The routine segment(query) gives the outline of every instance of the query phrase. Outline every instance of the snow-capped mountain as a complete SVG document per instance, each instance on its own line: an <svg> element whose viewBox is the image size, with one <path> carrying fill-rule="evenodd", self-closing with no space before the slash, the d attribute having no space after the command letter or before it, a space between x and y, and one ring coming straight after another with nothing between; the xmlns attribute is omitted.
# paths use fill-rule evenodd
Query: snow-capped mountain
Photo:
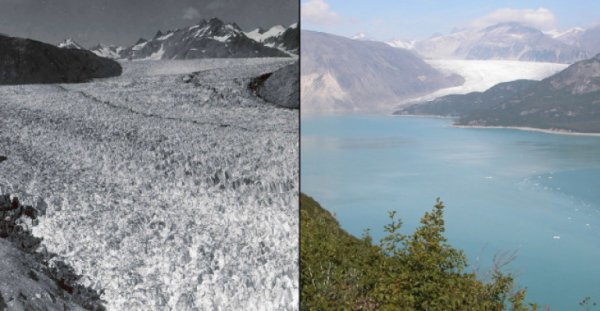
<svg viewBox="0 0 600 311"><path fill-rule="evenodd" d="M582 35L585 31L585 29L578 27L574 27L564 31L553 30L545 32L544 33L549 36L564 43L571 45L578 45L580 39Z"/></svg>
<svg viewBox="0 0 600 311"><path fill-rule="evenodd" d="M300 29L297 23L291 25L282 33L280 35L271 37L264 40L264 44L267 46L276 48L285 52L297 55L299 54L300 38Z"/></svg>
<svg viewBox="0 0 600 311"><path fill-rule="evenodd" d="M124 48L119 46L107 46L100 43L95 46L91 48L90 47L90 51L99 56L107 58L116 59L122 58L122 54L121 53L123 52Z"/></svg>
<svg viewBox="0 0 600 311"><path fill-rule="evenodd" d="M417 52L428 58L441 59L445 58L454 59L494 59L567 63L571 63L588 57L590 53L581 49L577 46L568 44L531 26L512 22L510 23L501 23L481 29L468 28L456 31L448 35L438 35L416 43L415 48ZM564 37L554 34L565 39L569 36L565 32Z"/></svg>
<svg viewBox="0 0 600 311"><path fill-rule="evenodd" d="M297 23L295 23L286 28L280 25L274 26L268 30L258 28L245 34L250 38L269 47L276 48L287 53L296 54L297 56L299 49L300 35L300 31Z"/></svg>
<svg viewBox="0 0 600 311"><path fill-rule="evenodd" d="M234 23L226 23L216 18L208 20L203 20L199 23L183 29L171 30L164 33L159 30L152 39L148 40L142 38L134 45L118 52L121 58L136 60L147 59L151 60L170 59L220 58L278 57L286 57L288 54L248 38L244 32Z"/></svg>
<svg viewBox="0 0 600 311"><path fill-rule="evenodd" d="M86 48L84 48L79 44L76 42L71 38L68 38L66 39L56 45L60 48L64 48L75 49L83 50Z"/></svg>
<svg viewBox="0 0 600 311"><path fill-rule="evenodd" d="M261 28L260 27L252 31L248 32L245 33L247 37L254 40L258 42L263 42L268 38L280 36L286 29L286 28L280 25L276 25L267 30L265 30Z"/></svg>
<svg viewBox="0 0 600 311"><path fill-rule="evenodd" d="M471 41L474 35L469 31L464 30L460 31L456 31L446 35L437 34L429 38L415 43L414 48L419 54L426 58L437 59L449 59L462 58L454 54L464 41L465 42Z"/></svg>
<svg viewBox="0 0 600 311"><path fill-rule="evenodd" d="M393 47L399 48L408 49L410 50L415 48L416 41L414 40L409 40L396 39L386 42L389 45Z"/></svg>
<svg viewBox="0 0 600 311"><path fill-rule="evenodd" d="M351 37L351 39L358 40L370 40L370 36L363 32L359 32Z"/></svg>

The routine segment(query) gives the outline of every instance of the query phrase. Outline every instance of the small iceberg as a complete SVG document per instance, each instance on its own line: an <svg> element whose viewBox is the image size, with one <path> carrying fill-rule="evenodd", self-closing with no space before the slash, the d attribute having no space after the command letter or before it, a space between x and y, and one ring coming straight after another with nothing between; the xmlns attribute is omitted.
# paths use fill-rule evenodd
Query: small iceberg
<svg viewBox="0 0 600 311"><path fill-rule="evenodd" d="M553 239L560 239L561 237L557 235L555 235L554 234Z"/></svg>

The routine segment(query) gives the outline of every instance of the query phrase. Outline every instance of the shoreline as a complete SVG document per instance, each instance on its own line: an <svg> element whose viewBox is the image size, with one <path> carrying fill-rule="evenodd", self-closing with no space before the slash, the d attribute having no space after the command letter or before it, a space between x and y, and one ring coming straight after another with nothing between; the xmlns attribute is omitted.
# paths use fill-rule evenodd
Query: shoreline
<svg viewBox="0 0 600 311"><path fill-rule="evenodd" d="M457 128L487 129L510 129L523 131L536 132L557 135L580 136L596 137L600 137L600 133L586 132L576 132L567 130L553 129L547 129L531 127L515 126L496 126L474 125L463 125L451 124L450 127ZM458 117L431 115L407 114L397 114L399 115L392 114L393 117L415 117L420 118L443 119L455 119Z"/></svg>
<svg viewBox="0 0 600 311"><path fill-rule="evenodd" d="M524 131L535 132L539 132L549 134L557 135L580 136L596 137L600 137L600 133L573 132L573 131L554 129L546 129L529 127L509 126L493 126L471 125L458 125L452 124L451 127L458 128L463 128L486 129L510 129Z"/></svg>
<svg viewBox="0 0 600 311"><path fill-rule="evenodd" d="M433 115L427 115L421 114L423 115L415 114L392 114L392 117L402 117L421 118L440 119L450 120L455 119L458 117L449 116Z"/></svg>

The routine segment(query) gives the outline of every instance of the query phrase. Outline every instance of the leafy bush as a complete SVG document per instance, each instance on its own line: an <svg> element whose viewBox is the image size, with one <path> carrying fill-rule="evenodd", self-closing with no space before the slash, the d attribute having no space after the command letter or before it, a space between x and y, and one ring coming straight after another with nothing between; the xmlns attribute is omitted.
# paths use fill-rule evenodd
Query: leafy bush
<svg viewBox="0 0 600 311"><path fill-rule="evenodd" d="M420 227L411 235L400 234L401 223L394 212L390 212L390 224L385 226L386 236L375 246L368 232L360 240L343 231L334 217L311 198L301 194L301 310L329 310L333 309L360 310L515 310L537 310L537 305L525 303L526 290L515 288L512 275L501 272L501 265L496 265L488 282L478 279L476 274L467 272L468 262L463 252L450 246L443 234L445 230L443 214L444 204L438 199L433 209L422 217Z"/></svg>

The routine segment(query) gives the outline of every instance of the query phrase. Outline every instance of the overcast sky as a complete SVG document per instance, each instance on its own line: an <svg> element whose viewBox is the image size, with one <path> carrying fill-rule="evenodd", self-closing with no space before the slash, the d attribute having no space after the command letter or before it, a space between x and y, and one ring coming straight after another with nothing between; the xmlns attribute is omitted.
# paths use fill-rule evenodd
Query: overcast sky
<svg viewBox="0 0 600 311"><path fill-rule="evenodd" d="M448 34L455 28L474 26L484 26L502 22L514 21L531 25L543 30L563 30L577 26L586 28L600 24L600 0L459 0L455 1L437 0L301 0L302 28L327 32L345 36L350 36L363 32L373 39L381 40L400 39L424 39L434 34Z"/></svg>
<svg viewBox="0 0 600 311"><path fill-rule="evenodd" d="M11 36L26 37L54 44L70 36L84 46L89 47L97 43L114 44L129 46L133 44L141 37L152 37L159 29L164 31L194 24L203 18L217 17L227 22L236 22L243 30L250 30L259 27L267 28L279 24L287 26L298 21L299 5L297 0L0 0L0 32Z"/></svg>

